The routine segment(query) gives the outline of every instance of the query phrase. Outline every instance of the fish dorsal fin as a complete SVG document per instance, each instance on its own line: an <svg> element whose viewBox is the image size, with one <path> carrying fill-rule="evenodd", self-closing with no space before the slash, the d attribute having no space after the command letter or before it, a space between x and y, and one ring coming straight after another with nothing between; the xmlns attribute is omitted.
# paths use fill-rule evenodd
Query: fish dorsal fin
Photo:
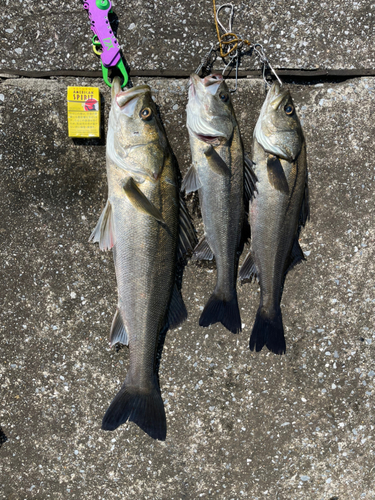
<svg viewBox="0 0 375 500"><path fill-rule="evenodd" d="M185 204L184 200L180 196L180 203L179 226L179 235L178 256L178 260L182 259L188 252L193 250L196 246L197 242L196 232Z"/></svg>
<svg viewBox="0 0 375 500"><path fill-rule="evenodd" d="M95 228L89 237L89 241L94 243L98 241L100 250L108 250L112 248L115 244L115 239L113 219L113 213L111 205L108 199L104 209L101 214L97 224Z"/></svg>
<svg viewBox="0 0 375 500"><path fill-rule="evenodd" d="M184 321L185 321L188 315L187 312L186 307L183 300L180 292L175 283L173 290L169 308L167 322L168 328L171 329L175 328L180 325Z"/></svg>
<svg viewBox="0 0 375 500"><path fill-rule="evenodd" d="M254 194L257 190L256 186L256 182L258 181L257 177L254 172L253 167L254 164L247 154L245 152L244 157L244 187L245 207L246 211L248 206L248 205L254 196Z"/></svg>
<svg viewBox="0 0 375 500"><path fill-rule="evenodd" d="M195 248L192 260L213 260L214 256L214 255L207 241L205 236L203 236Z"/></svg>
<svg viewBox="0 0 375 500"><path fill-rule="evenodd" d="M258 278L257 274L257 270L252 256L251 252L249 252L241 266L239 273L239 278L241 282L242 283L247 282L251 282L253 278Z"/></svg>
<svg viewBox="0 0 375 500"><path fill-rule="evenodd" d="M128 336L123 323L119 310L117 309L113 319L110 331L110 339L109 337L111 347L115 345L116 343L120 343L124 345L128 345Z"/></svg>
<svg viewBox="0 0 375 500"><path fill-rule="evenodd" d="M202 187L202 185L200 181L197 173L194 167L192 166L191 166L184 178L182 182L181 189L181 191L185 191L187 195L188 194L192 192L196 191Z"/></svg>
<svg viewBox="0 0 375 500"><path fill-rule="evenodd" d="M208 149L204 153L206 157L209 166L212 171L221 176L230 176L231 174L230 170L223 159L221 157L213 147L211 144Z"/></svg>
<svg viewBox="0 0 375 500"><path fill-rule="evenodd" d="M279 158L273 155L269 155L267 161L267 168L268 178L270 183L273 188L289 196L289 188L287 180L282 166Z"/></svg>
<svg viewBox="0 0 375 500"><path fill-rule="evenodd" d="M158 208L153 205L143 193L139 188L135 182L132 177L129 177L123 186L124 191L128 199L135 209L136 209L140 212L149 216L153 217L157 220L165 224L165 222L161 213Z"/></svg>

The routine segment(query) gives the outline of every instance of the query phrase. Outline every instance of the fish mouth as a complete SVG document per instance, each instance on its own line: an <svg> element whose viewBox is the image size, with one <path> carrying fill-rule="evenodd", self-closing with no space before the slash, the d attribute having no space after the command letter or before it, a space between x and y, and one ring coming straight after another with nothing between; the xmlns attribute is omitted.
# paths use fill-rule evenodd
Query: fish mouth
<svg viewBox="0 0 375 500"><path fill-rule="evenodd" d="M208 106L207 101L207 97L211 99L208 94L215 95L220 85L224 80L221 74L212 74L202 79L195 73L190 75L189 90L189 97L187 109L187 125L190 133L199 140L208 144L214 145L218 145L223 141L228 140L228 137L215 126L215 122L208 115L206 110Z"/></svg>
<svg viewBox="0 0 375 500"><path fill-rule="evenodd" d="M126 109L131 101L147 93L151 93L151 88L147 85L140 85L133 88L123 91L119 90L117 93L115 88L115 96L114 96L116 103L121 110L128 114ZM128 115L132 117L132 113ZM133 109L128 111L135 111ZM134 108L134 106L131 107Z"/></svg>
<svg viewBox="0 0 375 500"><path fill-rule="evenodd" d="M280 84L277 82L275 82L269 91L269 95L267 97L268 102L271 107L275 110L277 110L280 105L289 94L289 90L281 90Z"/></svg>
<svg viewBox="0 0 375 500"><path fill-rule="evenodd" d="M224 77L220 74L211 74L207 76L202 80L203 85L206 87L220 83L223 81L224 81Z"/></svg>
<svg viewBox="0 0 375 500"><path fill-rule="evenodd" d="M203 135L192 131L192 132L196 138L197 137L199 140L208 144L215 145L219 145L223 136L217 136Z"/></svg>
<svg viewBox="0 0 375 500"><path fill-rule="evenodd" d="M195 73L190 75L189 87L189 91L191 98L195 97L199 88L204 92L208 92L207 91L213 95L216 94L217 90L219 86L224 80L223 76L220 74L211 74L202 79Z"/></svg>

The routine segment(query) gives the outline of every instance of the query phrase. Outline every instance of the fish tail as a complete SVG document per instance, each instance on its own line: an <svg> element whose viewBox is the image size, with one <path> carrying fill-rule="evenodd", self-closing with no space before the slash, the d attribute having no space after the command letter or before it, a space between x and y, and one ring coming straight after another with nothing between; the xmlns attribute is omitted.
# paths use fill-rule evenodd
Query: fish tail
<svg viewBox="0 0 375 500"><path fill-rule="evenodd" d="M233 333L238 333L242 330L241 325L241 320L236 291L235 290L230 299L226 300L220 292L220 294L215 291L211 296L206 305L201 315L199 322L199 326L207 327L214 323L221 322L227 329Z"/></svg>
<svg viewBox="0 0 375 500"><path fill-rule="evenodd" d="M104 416L102 423L102 429L112 431L128 420L133 422L137 425L152 438L163 441L166 439L166 419L164 405L156 382L151 390L146 392L134 387L128 387L124 385L112 401Z"/></svg>
<svg viewBox="0 0 375 500"><path fill-rule="evenodd" d="M282 354L286 352L286 345L285 341L281 310L279 307L270 314L262 307L260 307L257 312L255 322L252 331L249 344L250 350L258 352L265 346L272 352L276 354Z"/></svg>

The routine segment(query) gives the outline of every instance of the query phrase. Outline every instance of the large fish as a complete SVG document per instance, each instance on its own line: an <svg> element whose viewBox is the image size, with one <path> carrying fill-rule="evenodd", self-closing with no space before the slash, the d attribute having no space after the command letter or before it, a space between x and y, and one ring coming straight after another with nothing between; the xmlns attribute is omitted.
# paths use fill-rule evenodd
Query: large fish
<svg viewBox="0 0 375 500"><path fill-rule="evenodd" d="M285 278L288 271L305 258L298 242L300 230L309 216L307 180L306 149L302 129L289 91L281 89L278 83L274 83L267 95L254 131L253 150L253 169L258 180L255 194L250 203L251 249L240 269L240 280L251 280L255 275L259 280L261 293L260 302L250 340L250 349L260 351L265 344L273 353L282 354L286 349L280 304Z"/></svg>
<svg viewBox="0 0 375 500"><path fill-rule="evenodd" d="M187 193L198 190L205 234L194 251L193 259L203 259L210 260L215 257L217 269L217 281L216 286L201 315L199 324L205 327L220 321L226 328L235 333L241 331L241 321L237 298L236 285L239 255L243 247L242 231L247 222L244 209L244 156L242 142L228 88L221 75L210 75L201 80L197 74L192 74L190 79L189 96L187 108L187 125L189 133L192 158L192 165L183 181L182 187Z"/></svg>
<svg viewBox="0 0 375 500"><path fill-rule="evenodd" d="M188 316L181 296L178 284L177 262L190 246L194 248L195 234L185 207L179 197L178 166L167 140L148 86L142 85L121 92L119 79L115 77L112 88L112 98L107 137L107 159L108 201L90 240L98 242L102 250L113 248L116 276L118 288L118 307L111 326L110 339L111 345L118 343L129 345L130 365L123 386L112 402L103 419L102 430L113 430L128 420L134 422L154 439L164 440L166 436L166 417L160 392L156 367L156 354L160 332L177 326Z"/></svg>

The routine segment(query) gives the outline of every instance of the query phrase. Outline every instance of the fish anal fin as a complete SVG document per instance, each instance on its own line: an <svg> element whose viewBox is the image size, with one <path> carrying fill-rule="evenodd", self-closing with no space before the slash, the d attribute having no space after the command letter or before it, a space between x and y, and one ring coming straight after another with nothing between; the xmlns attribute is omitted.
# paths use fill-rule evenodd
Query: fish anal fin
<svg viewBox="0 0 375 500"><path fill-rule="evenodd" d="M110 346L113 347L116 343L120 343L124 345L128 345L128 336L123 323L119 310L117 309L112 322L110 333Z"/></svg>
<svg viewBox="0 0 375 500"><path fill-rule="evenodd" d="M115 239L112 208L108 199L105 206L105 207L99 218L98 222L95 228L92 232L89 238L89 241L94 243L98 241L100 250L108 250L112 248L115 244Z"/></svg>
<svg viewBox="0 0 375 500"><path fill-rule="evenodd" d="M185 176L182 182L181 189L181 191L185 191L186 194L196 191L202 187L202 185L200 181L197 173L194 167L195 166L191 166Z"/></svg>
<svg viewBox="0 0 375 500"><path fill-rule="evenodd" d="M230 176L231 174L230 170L225 162L213 147L211 144L208 149L204 153L206 157L210 169L218 175L223 176Z"/></svg>
<svg viewBox="0 0 375 500"><path fill-rule="evenodd" d="M161 213L158 208L153 205L143 193L139 188L131 176L126 181L123 186L124 191L128 199L135 209L144 214L152 217L161 222L165 224L165 222Z"/></svg>
<svg viewBox="0 0 375 500"><path fill-rule="evenodd" d="M241 282L241 283L250 282L254 279L252 278L258 278L257 274L257 270L252 256L251 252L249 252L241 266L239 273L239 278Z"/></svg>
<svg viewBox="0 0 375 500"><path fill-rule="evenodd" d="M277 156L270 155L267 160L267 168L268 178L270 183L273 188L289 196L289 188L287 180L282 166L280 160Z"/></svg>
<svg viewBox="0 0 375 500"><path fill-rule="evenodd" d="M214 256L214 255L207 241L205 236L203 236L200 240L196 247L195 247L193 255L192 260L213 260Z"/></svg>

